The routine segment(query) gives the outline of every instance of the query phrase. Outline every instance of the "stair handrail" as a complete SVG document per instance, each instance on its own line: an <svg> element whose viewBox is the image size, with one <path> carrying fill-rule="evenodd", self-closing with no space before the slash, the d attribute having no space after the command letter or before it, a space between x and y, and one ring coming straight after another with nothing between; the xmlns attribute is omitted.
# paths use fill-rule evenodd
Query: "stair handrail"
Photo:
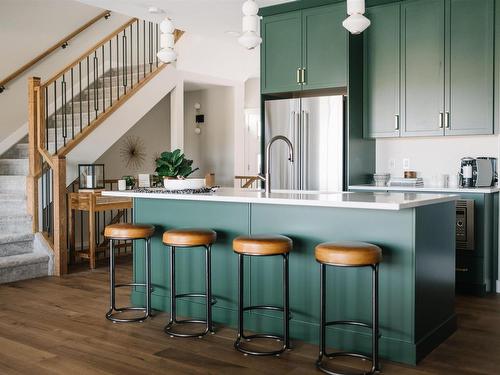
<svg viewBox="0 0 500 375"><path fill-rule="evenodd" d="M71 33L67 35L56 43L25 64L15 71L0 81L0 94L6 89L6 85L17 78L22 74L31 68L53 52L60 48L65 49L68 45L70 40L71 40L91 26L95 23L103 18L108 19L112 13L108 10L105 10L87 22Z"/></svg>

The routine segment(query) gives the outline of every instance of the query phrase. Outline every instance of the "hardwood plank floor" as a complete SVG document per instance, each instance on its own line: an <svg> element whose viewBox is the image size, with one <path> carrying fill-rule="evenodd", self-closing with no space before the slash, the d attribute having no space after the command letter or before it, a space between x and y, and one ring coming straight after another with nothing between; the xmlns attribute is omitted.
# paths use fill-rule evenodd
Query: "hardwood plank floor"
<svg viewBox="0 0 500 375"><path fill-rule="evenodd" d="M172 339L162 332L168 316L162 313L142 324L112 324L104 318L108 303L108 275L106 266L92 272L87 271L72 274L63 278L45 278L0 285L0 374L123 374L288 374L297 375L318 373L314 366L318 347L306 343L294 342L294 350L277 358L246 357L233 349L235 330L218 326L217 334L201 339ZM427 375L432 374L455 375L499 374L500 366L500 296L495 295L484 298L457 296L457 310L459 318L459 330L416 367L404 366L383 361L382 373L400 375ZM130 260L125 260L118 268L118 281L130 280L131 272ZM351 369L363 369L348 359L340 364ZM122 301L127 302L127 291L123 290L118 294Z"/></svg>

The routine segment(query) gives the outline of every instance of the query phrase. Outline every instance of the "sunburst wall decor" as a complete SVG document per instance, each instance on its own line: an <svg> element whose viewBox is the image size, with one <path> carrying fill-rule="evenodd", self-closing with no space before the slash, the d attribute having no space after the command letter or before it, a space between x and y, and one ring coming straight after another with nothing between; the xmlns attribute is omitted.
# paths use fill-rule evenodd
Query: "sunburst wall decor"
<svg viewBox="0 0 500 375"><path fill-rule="evenodd" d="M122 160L126 165L127 168L138 169L142 166L146 158L146 148L142 139L138 137L132 136L128 136L123 142L120 149L120 155Z"/></svg>

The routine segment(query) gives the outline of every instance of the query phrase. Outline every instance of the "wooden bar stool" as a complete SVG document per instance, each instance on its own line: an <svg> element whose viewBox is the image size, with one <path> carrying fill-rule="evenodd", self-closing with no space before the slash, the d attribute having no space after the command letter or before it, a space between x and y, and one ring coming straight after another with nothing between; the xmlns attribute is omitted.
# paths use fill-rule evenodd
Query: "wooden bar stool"
<svg viewBox="0 0 500 375"><path fill-rule="evenodd" d="M372 365L370 372L362 374L374 374L379 371L379 328L378 305L378 274L379 264L382 258L382 250L377 246L369 243L353 242L323 243L315 247L315 256L320 265L320 345L319 355L316 365L318 369L325 373L333 375L343 375L324 368L323 357L330 359L337 357L353 357L371 361ZM326 266L347 267L371 267L372 271L372 320L371 324L355 321L346 320L326 321ZM358 353L346 352L326 353L326 327L334 325L348 325L369 328L372 332L372 353L371 357Z"/></svg>
<svg viewBox="0 0 500 375"><path fill-rule="evenodd" d="M119 322L123 323L130 322L141 322L151 316L151 293L152 289L151 278L151 237L155 231L155 227L151 225L129 224L124 223L109 225L105 228L104 235L109 240L110 272L111 306L105 317L114 323ZM115 279L115 262L113 240L145 240L145 283L139 283L116 284ZM144 287L146 302L144 307L126 307L116 308L116 299L115 288L122 287L137 287L139 286ZM136 318L119 318L118 315L126 311L144 311L144 315Z"/></svg>
<svg viewBox="0 0 500 375"><path fill-rule="evenodd" d="M163 243L171 248L170 257L170 318L169 323L165 326L164 331L172 337L200 337L205 335L209 332L214 333L212 317L212 307L217 301L212 297L211 274L211 248L217 236L215 231L207 229L172 229L163 233ZM206 294L194 293L176 294L175 267L175 253L177 248L186 248L189 247L204 247L206 256L205 282ZM176 299L179 298L205 298L206 302L206 320L191 319L177 320L176 307ZM174 332L172 328L176 325L198 323L207 325L205 329L202 333L191 334Z"/></svg>
<svg viewBox="0 0 500 375"><path fill-rule="evenodd" d="M234 252L239 256L239 272L238 285L239 289L238 304L238 332L237 339L234 344L235 349L247 355L265 356L278 355L290 348L289 329L290 310L289 307L289 262L288 264L289 253L293 246L292 240L287 237L279 235L262 235L258 236L241 236L234 239L233 245ZM244 307L244 256L283 256L283 306L250 306ZM283 312L283 336L279 336L268 334L257 334L246 336L244 334L244 311L249 311L252 310L270 310ZM253 339L274 339L283 342L283 346L279 349L274 351L257 351L246 349L240 344L242 339L249 341Z"/></svg>

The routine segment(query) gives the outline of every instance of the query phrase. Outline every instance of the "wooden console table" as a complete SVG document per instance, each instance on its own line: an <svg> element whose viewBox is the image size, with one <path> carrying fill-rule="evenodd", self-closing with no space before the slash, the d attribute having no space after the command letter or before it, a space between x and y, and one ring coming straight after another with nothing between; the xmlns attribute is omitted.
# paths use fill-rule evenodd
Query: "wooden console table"
<svg viewBox="0 0 500 375"><path fill-rule="evenodd" d="M69 218L70 258L73 262L76 256L89 259L89 263L90 269L95 269L96 263L96 252L99 250L106 250L97 247L96 243L95 220L95 213L99 212L115 210L122 211L133 208L132 198L110 197L103 197L100 190L82 190L78 192L69 193L68 206L69 204ZM88 251L80 251L76 254L75 239L75 211L88 211L88 226L89 242ZM118 221L122 215L118 215L115 219Z"/></svg>

